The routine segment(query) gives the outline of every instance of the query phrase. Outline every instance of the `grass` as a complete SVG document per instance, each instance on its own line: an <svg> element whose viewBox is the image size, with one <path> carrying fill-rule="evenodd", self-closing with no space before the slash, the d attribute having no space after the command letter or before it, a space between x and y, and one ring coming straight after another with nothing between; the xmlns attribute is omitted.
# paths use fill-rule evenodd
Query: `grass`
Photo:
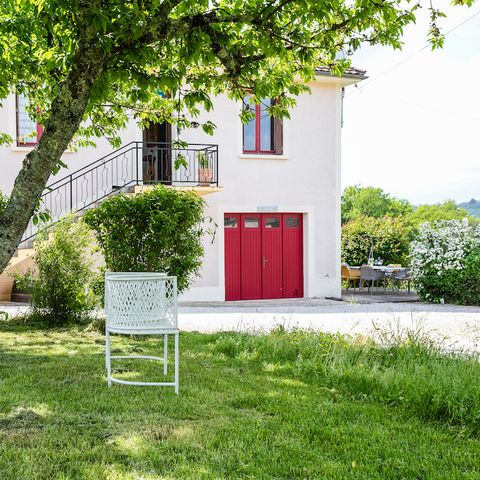
<svg viewBox="0 0 480 480"><path fill-rule="evenodd" d="M480 366L476 360L446 356L417 339L405 339L384 349L365 341L299 331L256 336L229 333L209 335L188 332L181 335L181 389L178 398L170 388L106 386L102 334L80 328L45 330L37 327L3 322L0 326L0 476L1 480L58 479L199 479L207 478L434 479L480 479ZM159 340L115 337L114 349L154 355L161 344ZM129 361L118 365L118 374L128 378L158 378L161 370L150 362L141 362L136 371Z"/></svg>

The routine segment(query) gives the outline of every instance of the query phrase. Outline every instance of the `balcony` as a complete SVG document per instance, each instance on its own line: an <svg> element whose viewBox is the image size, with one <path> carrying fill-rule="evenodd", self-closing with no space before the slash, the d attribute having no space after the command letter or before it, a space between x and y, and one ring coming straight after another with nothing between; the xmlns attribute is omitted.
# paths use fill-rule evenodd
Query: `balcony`
<svg viewBox="0 0 480 480"><path fill-rule="evenodd" d="M218 146L210 144L189 144L185 146L175 146L171 144L149 142L138 145L141 149L142 169L142 178L135 187L136 192L151 188L152 185L161 184L175 188L193 190L200 195L211 193L220 190L218 183Z"/></svg>

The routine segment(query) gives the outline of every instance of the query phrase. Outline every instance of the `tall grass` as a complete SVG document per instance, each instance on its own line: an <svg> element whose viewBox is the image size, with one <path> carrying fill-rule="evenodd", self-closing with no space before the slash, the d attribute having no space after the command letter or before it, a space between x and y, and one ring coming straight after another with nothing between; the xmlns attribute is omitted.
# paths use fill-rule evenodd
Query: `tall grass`
<svg viewBox="0 0 480 480"><path fill-rule="evenodd" d="M268 369L279 374L293 374L304 381L314 382L348 398L378 402L387 405L404 407L408 412L425 420L442 422L459 427L458 433L463 436L480 436L480 366L477 357L443 352L440 348L416 334L391 336L386 347L367 339L301 331L286 332L283 328L268 335L217 334L211 347L215 354L247 359L262 369Z"/></svg>

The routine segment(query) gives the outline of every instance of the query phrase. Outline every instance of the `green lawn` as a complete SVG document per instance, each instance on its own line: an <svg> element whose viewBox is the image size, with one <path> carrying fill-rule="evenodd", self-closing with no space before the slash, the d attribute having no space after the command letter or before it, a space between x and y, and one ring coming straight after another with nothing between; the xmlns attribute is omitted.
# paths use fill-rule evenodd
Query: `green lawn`
<svg viewBox="0 0 480 480"><path fill-rule="evenodd" d="M44 330L28 325L2 324L0 328L0 476L1 480L54 479L266 478L377 479L480 479L479 403L480 393L480 368L476 360L446 357L414 340L385 349L366 344L353 344L344 338L298 332L255 337L237 334L181 334L180 396L175 396L173 388L114 386L108 390L105 377L102 334L81 328ZM162 343L151 339L115 338L114 348L121 344L125 351L155 354ZM122 363L120 373L126 378L159 378L161 368L146 360L135 373L126 369L133 364Z"/></svg>

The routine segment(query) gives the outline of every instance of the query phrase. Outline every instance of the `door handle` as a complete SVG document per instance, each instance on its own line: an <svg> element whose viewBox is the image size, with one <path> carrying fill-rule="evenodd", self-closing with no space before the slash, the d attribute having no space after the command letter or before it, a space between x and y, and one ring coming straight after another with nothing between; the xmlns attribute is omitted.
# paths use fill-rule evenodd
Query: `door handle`
<svg viewBox="0 0 480 480"><path fill-rule="evenodd" d="M264 255L262 258L262 265L264 269L266 266L267 261L268 263L268 259L265 258L265 257Z"/></svg>

